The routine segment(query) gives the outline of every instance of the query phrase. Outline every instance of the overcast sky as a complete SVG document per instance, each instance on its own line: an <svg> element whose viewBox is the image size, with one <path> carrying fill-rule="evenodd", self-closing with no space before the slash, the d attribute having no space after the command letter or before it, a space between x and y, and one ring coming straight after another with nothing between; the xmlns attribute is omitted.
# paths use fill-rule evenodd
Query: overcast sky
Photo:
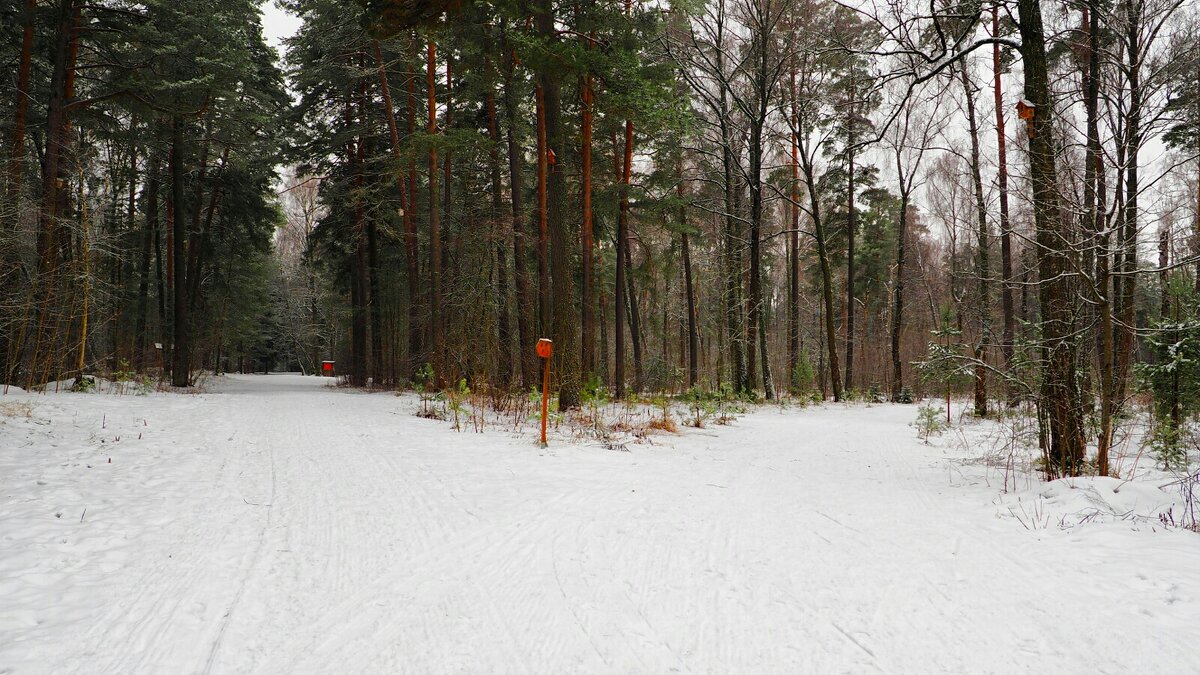
<svg viewBox="0 0 1200 675"><path fill-rule="evenodd" d="M269 44L277 48L281 48L281 40L294 34L300 24L299 18L284 11L276 6L273 0L265 0L261 5L263 16L263 22L264 34Z"/></svg>

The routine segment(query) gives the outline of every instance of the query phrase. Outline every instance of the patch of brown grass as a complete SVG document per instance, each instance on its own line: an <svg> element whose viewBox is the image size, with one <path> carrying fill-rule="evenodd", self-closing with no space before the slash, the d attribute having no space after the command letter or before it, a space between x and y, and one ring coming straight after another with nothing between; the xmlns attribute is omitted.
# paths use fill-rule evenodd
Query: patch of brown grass
<svg viewBox="0 0 1200 675"><path fill-rule="evenodd" d="M651 429L673 433L678 433L678 427L675 421L669 417L653 418L648 424L649 428Z"/></svg>

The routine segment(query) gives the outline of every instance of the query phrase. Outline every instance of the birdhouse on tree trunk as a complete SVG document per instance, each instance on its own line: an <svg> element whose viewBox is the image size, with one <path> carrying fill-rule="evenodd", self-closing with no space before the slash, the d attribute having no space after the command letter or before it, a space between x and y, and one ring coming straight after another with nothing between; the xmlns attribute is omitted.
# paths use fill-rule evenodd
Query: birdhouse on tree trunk
<svg viewBox="0 0 1200 675"><path fill-rule="evenodd" d="M1026 99L1021 99L1017 104L1018 117L1026 122L1026 127L1029 138L1033 138L1035 133L1034 128L1034 121L1036 114L1036 105Z"/></svg>

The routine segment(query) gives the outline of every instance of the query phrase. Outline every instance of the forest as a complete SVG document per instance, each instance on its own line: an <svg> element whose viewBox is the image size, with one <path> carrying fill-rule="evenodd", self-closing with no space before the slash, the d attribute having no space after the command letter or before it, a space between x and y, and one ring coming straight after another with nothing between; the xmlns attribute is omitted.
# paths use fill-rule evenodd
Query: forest
<svg viewBox="0 0 1200 675"><path fill-rule="evenodd" d="M1187 457L1200 407L1200 7L1182 0L1014 0L880 4L821 0L474 0L277 0L302 23L277 52L265 41L258 3L251 0L5 0L0 6L2 196L0 210L0 381L27 389L66 378L144 376L186 389L200 372L288 370L319 374L325 360L353 387L525 391L542 386L536 340L553 339L552 388L560 411L592 398L661 395L775 400L911 402L924 397L967 397L980 418L1031 405L1047 477L1109 472L1109 450L1135 412L1150 411L1155 446L1165 459Z"/></svg>

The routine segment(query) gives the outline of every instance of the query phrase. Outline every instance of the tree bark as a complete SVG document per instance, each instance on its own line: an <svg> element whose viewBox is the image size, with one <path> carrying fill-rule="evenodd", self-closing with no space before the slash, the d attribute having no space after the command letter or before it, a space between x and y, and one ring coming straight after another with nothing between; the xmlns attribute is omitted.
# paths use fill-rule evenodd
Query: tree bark
<svg viewBox="0 0 1200 675"><path fill-rule="evenodd" d="M409 306L408 311L408 375L412 376L420 366L423 355L423 339L422 312L423 300L420 278L420 256L417 226L417 176L416 157L415 152L410 158L407 180L408 196L403 220L405 233L405 258ZM418 44L414 37L409 61L408 96L407 131L411 139L416 133L417 108L416 85L418 78L417 68L419 67Z"/></svg>
<svg viewBox="0 0 1200 675"><path fill-rule="evenodd" d="M975 360L973 389L974 397L974 412L977 417L986 417L988 413L987 402L987 386L986 349L990 339L991 324L989 239L990 235L987 222L987 211L983 191L979 137L975 106L975 92L967 72L971 62L966 60L958 70L966 104L969 136L971 145L970 154L970 165L977 217L977 244L976 273L978 288L977 306L973 309L978 313L978 334L974 349Z"/></svg>
<svg viewBox="0 0 1200 675"><path fill-rule="evenodd" d="M1095 279L1093 283L1096 312L1099 320L1097 343L1099 354L1100 406L1100 426L1097 439L1097 469L1100 476L1110 475L1109 452L1112 442L1117 404L1114 387L1113 334L1110 283L1109 251L1110 239L1103 222L1104 170L1099 131L1099 85L1100 79L1099 0L1089 0L1084 14L1088 33L1087 63L1085 67L1083 85L1085 100L1086 129L1087 137L1084 185L1084 213L1085 225L1095 247Z"/></svg>
<svg viewBox="0 0 1200 675"><path fill-rule="evenodd" d="M551 241L551 272L553 285L552 334L555 345L558 378L559 410L564 411L580 407L580 347L574 303L574 283L570 268L571 242L578 240L571 236L563 215L566 182L561 166L556 162L548 166L547 189L549 202L547 215ZM564 148L561 120L561 107L559 75L544 69L539 75L544 101L544 123L548 164L554 156L554 148ZM557 44L552 0L540 0L535 18L538 33L554 48Z"/></svg>
<svg viewBox="0 0 1200 675"><path fill-rule="evenodd" d="M749 325L757 330L757 337L763 386L767 400L774 400L775 393L770 364L767 335L765 328L765 315L762 273L761 233L764 207L762 177L763 152L763 134L769 111L770 102L768 96L771 87L767 81L768 51L766 44L767 36L759 36L755 38L756 46L756 114L751 121L749 138L750 244L750 310L748 316Z"/></svg>
<svg viewBox="0 0 1200 675"><path fill-rule="evenodd" d="M853 70L851 71L849 101L850 108L847 119L847 222L846 228L847 244L847 266L845 331L845 390L852 391L854 386L853 380L855 341L855 285L856 277L855 254L856 225L855 192L855 154L854 150L855 136L854 132L856 91Z"/></svg>
<svg viewBox="0 0 1200 675"><path fill-rule="evenodd" d="M446 381L444 356L445 344L444 327L442 319L442 247L440 225L437 148L435 142L438 132L435 83L436 65L436 45L430 41L427 48L427 85L428 107L429 161L429 208L431 307L430 318L433 342L433 350L432 361L437 385Z"/></svg>
<svg viewBox="0 0 1200 675"><path fill-rule="evenodd" d="M519 338L518 354L522 387L529 388L537 383L537 359L533 348L536 340L535 331L535 297L529 279L523 203L522 152L517 136L517 98L514 84L515 54L506 48L506 66L504 82L504 91L509 170L510 195L512 218L511 225L513 241L513 271L516 290L516 309Z"/></svg>
<svg viewBox="0 0 1200 675"><path fill-rule="evenodd" d="M135 335L136 345L134 367L137 372L144 372L146 367L147 327L151 255L154 241L158 231L158 216L160 156L152 147L150 161L147 169L145 190L146 198L140 267L137 312L135 327Z"/></svg>
<svg viewBox="0 0 1200 675"><path fill-rule="evenodd" d="M690 243L687 218L687 210L681 160L679 164L677 194L680 200L681 245L683 258L686 301L688 346L687 355L688 381L689 387L697 386L699 378L699 352L700 348L696 299L692 270Z"/></svg>
<svg viewBox="0 0 1200 675"><path fill-rule="evenodd" d="M1046 429L1048 469L1060 475L1077 475L1081 471L1085 448L1079 390L1076 376L1077 350L1073 335L1077 301L1068 257L1073 248L1069 228L1061 216L1055 157L1054 127L1055 117L1051 101L1040 0L1018 0L1018 11L1025 76L1024 94L1035 110L1033 119L1027 121L1036 238L1038 243L1039 299L1042 327L1042 363L1041 406L1048 425Z"/></svg>
<svg viewBox="0 0 1200 675"><path fill-rule="evenodd" d="M496 298L500 365L497 372L497 380L503 386L508 386L514 380L513 365L517 355L514 343L510 310L506 246L508 240L506 218L504 212L502 174L500 155L500 136L495 93L489 89L486 99L490 145L488 150L493 218L492 229L494 233L496 276L495 294Z"/></svg>
<svg viewBox="0 0 1200 675"><path fill-rule="evenodd" d="M909 196L906 190L902 190L899 213L896 225L896 279L893 289L893 296L891 324L892 402L901 400L904 387L902 362L900 355L903 315L905 280L906 252ZM901 154L898 148L896 155Z"/></svg>
<svg viewBox="0 0 1200 675"><path fill-rule="evenodd" d="M595 371L595 330L594 307L595 303L593 258L592 165L593 110L594 100L591 74L582 77L581 136L582 223L581 228L582 274L582 295L581 299L582 319L582 368L585 376L589 376Z"/></svg>
<svg viewBox="0 0 1200 675"><path fill-rule="evenodd" d="M801 167L805 175L813 224L813 237L816 245L822 284L822 294L824 334L824 344L828 359L828 371L834 401L842 401L843 393L840 366L836 346L837 342L834 318L834 301L832 275L825 233L821 213L820 194L816 187L816 178L811 156L801 148Z"/></svg>
<svg viewBox="0 0 1200 675"><path fill-rule="evenodd" d="M172 199L170 204L173 233L171 258L175 261L174 277L172 281L173 305L172 385L178 387L190 386L190 323L186 266L182 262L185 258L186 219L182 212L184 201L184 122L178 114L172 121L172 138L170 164Z"/></svg>
<svg viewBox="0 0 1200 675"><path fill-rule="evenodd" d="M15 228L19 217L17 210L22 185L25 137L30 96L30 81L36 0L26 0L23 15L23 26L14 105L12 137L8 161L3 205L12 209L11 221L7 212L2 216L6 219L0 227L0 233ZM8 275L8 269L0 269L0 275Z"/></svg>
<svg viewBox="0 0 1200 675"><path fill-rule="evenodd" d="M537 291L538 303L538 320L539 334L546 335L550 329L551 314L550 295L550 273L548 261L549 251L549 224L547 138L544 79L539 75L535 91L535 106L537 149L536 177L537 195L538 236L537 243L538 285Z"/></svg>
<svg viewBox="0 0 1200 675"><path fill-rule="evenodd" d="M1001 306L1003 326L1002 351L1006 372L1012 375L1014 368L1014 347L1016 326L1013 281L1011 230L1009 215L1009 198L1006 147L1006 140L1002 78L1001 46L997 43L993 45L993 85L997 140L997 175L1000 211L1001 263ZM992 36L999 36L999 3L992 7ZM1016 403L1016 388L1008 385L1008 402L1011 407Z"/></svg>
<svg viewBox="0 0 1200 675"><path fill-rule="evenodd" d="M385 117L388 125L392 157L396 163L395 172L397 192L399 196L405 234L406 253L412 253L407 258L409 281L408 315L409 319L408 338L411 370L416 365L411 362L411 357L415 352L413 338L416 334L416 312L418 292L416 283L417 271L417 255L414 249L416 245L416 230L410 230L410 225L413 221L410 204L408 204L405 175L400 169L402 158L398 125L396 120L394 104L391 94L384 61L379 41L375 39L373 46L381 93L385 106ZM372 281L375 282L376 268L372 265ZM408 131L411 136L412 129Z"/></svg>
<svg viewBox="0 0 1200 675"><path fill-rule="evenodd" d="M790 135L791 149L790 161L791 179L790 230L788 238L789 264L788 279L788 376L789 388L792 393L799 393L798 368L801 356L800 339L800 285L799 238L800 212L798 140L796 130L798 126L796 80L796 74L794 66L790 74L791 131Z"/></svg>
<svg viewBox="0 0 1200 675"><path fill-rule="evenodd" d="M1123 399L1129 374L1136 350L1136 294L1138 258L1139 211L1139 152L1143 141L1142 116L1143 97L1140 74L1142 63L1140 33L1141 3L1130 0L1123 0L1127 27L1125 50L1127 61L1123 69L1127 80L1129 103L1125 118L1124 164L1125 170L1120 279L1121 296L1118 348L1117 386L1118 400Z"/></svg>
<svg viewBox="0 0 1200 675"><path fill-rule="evenodd" d="M614 296L615 300L615 349L614 384L615 398L619 400L625 397L625 346L624 342L627 299L626 294L626 249L628 245L628 228L627 224L628 210L627 192L629 175L627 167L631 167L633 132L632 124L627 122L625 128L625 152L613 155L616 162L615 173L619 183L620 197L615 245L616 261Z"/></svg>
<svg viewBox="0 0 1200 675"><path fill-rule="evenodd" d="M73 0L60 0L57 13L57 23L46 125L46 137L42 169L42 204L40 212L37 247L40 274L54 273L65 233L58 219L65 206L65 187L69 179L64 156L68 150L70 121L66 106L74 96L75 69L78 50L78 30L80 11ZM42 284L48 293L54 282L48 278Z"/></svg>

